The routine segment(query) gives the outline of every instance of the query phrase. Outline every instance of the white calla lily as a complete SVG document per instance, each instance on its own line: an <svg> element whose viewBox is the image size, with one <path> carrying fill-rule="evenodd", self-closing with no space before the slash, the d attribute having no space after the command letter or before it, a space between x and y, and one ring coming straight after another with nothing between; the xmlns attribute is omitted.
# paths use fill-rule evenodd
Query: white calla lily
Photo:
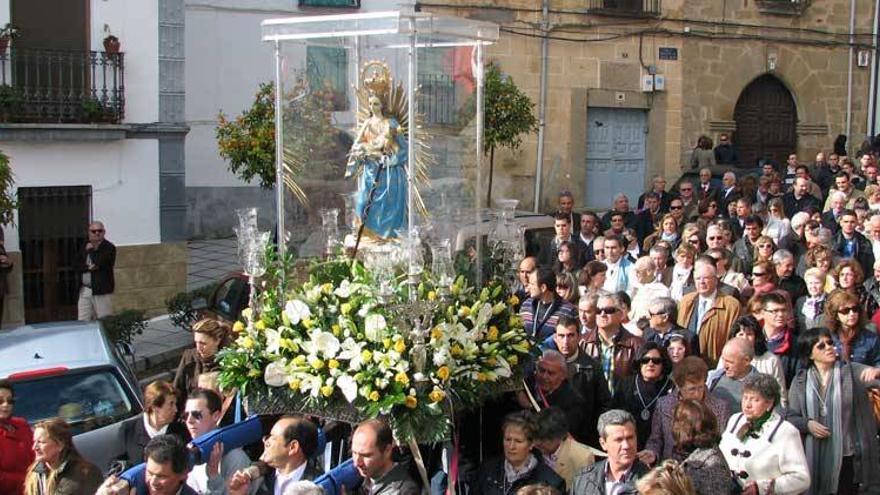
<svg viewBox="0 0 880 495"><path fill-rule="evenodd" d="M297 325L301 320L311 317L311 312L307 304L297 299L294 299L287 302L285 306L285 313L288 317L292 325Z"/></svg>
<svg viewBox="0 0 880 495"><path fill-rule="evenodd" d="M267 385L273 387L279 387L287 384L287 373L285 364L280 360L269 363L266 367L264 373L264 380Z"/></svg>
<svg viewBox="0 0 880 495"><path fill-rule="evenodd" d="M358 388L355 380L351 375L344 374L337 378L336 384L339 388L348 402L351 403L356 399Z"/></svg>
<svg viewBox="0 0 880 495"><path fill-rule="evenodd" d="M345 299L350 298L352 290L352 285L349 280L346 279L341 282L339 286L334 291L334 293L337 297Z"/></svg>
<svg viewBox="0 0 880 495"><path fill-rule="evenodd" d="M383 315L374 313L373 313L366 316L365 325L365 337L371 341L376 342L381 340L384 334L383 330L387 329L387 323Z"/></svg>

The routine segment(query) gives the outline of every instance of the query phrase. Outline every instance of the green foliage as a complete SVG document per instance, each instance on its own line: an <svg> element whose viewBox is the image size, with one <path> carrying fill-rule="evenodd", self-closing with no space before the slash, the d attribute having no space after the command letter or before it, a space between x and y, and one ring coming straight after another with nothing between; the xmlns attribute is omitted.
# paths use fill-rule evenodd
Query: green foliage
<svg viewBox="0 0 880 495"><path fill-rule="evenodd" d="M261 188L272 189L276 183L275 150L275 83L263 83L256 94L253 105L233 120L229 120L221 111L218 117L219 122L216 132L220 156L228 162L229 170L247 183L257 178ZM327 151L332 148L335 135L339 132L332 126L333 97L332 88L311 89L308 85L307 78L301 73L290 92L284 95L284 160L290 173L298 174L305 169L304 164L308 160L308 170L323 169L329 162L326 158Z"/></svg>
<svg viewBox="0 0 880 495"><path fill-rule="evenodd" d="M13 121L20 112L24 103L24 98L20 89L13 86L4 84L0 86L0 120L7 122Z"/></svg>
<svg viewBox="0 0 880 495"><path fill-rule="evenodd" d="M82 101L81 106L81 111L83 119L87 122L97 122L103 120L106 114L106 110L103 104L103 102L95 98L87 98Z"/></svg>
<svg viewBox="0 0 880 495"><path fill-rule="evenodd" d="M217 288L218 283L213 283L185 292L180 292L166 300L166 305L171 322L180 329L191 330L191 326L196 322L199 316L199 311L193 308L193 304L194 300L201 298L208 300Z"/></svg>
<svg viewBox="0 0 880 495"><path fill-rule="evenodd" d="M141 334L146 328L147 324L144 311L129 309L100 319L101 323L108 338L114 343L120 343L131 344L133 336Z"/></svg>
<svg viewBox="0 0 880 495"><path fill-rule="evenodd" d="M14 212L19 206L16 198L12 192L14 185L14 178L11 167L9 157L0 150L0 224L7 225L13 224L14 220Z"/></svg>
<svg viewBox="0 0 880 495"><path fill-rule="evenodd" d="M522 142L522 136L536 131L538 122L533 113L535 105L528 96L516 86L511 77L503 75L497 64L490 63L487 68L485 76L485 117L484 152L488 153L497 148L508 148L514 150L518 149Z"/></svg>

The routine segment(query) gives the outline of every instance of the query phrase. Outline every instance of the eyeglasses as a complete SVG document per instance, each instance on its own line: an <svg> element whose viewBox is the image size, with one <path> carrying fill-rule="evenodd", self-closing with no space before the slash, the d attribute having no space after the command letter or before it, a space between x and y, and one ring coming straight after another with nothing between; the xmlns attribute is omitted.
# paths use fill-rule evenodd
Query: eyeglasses
<svg viewBox="0 0 880 495"><path fill-rule="evenodd" d="M764 272L753 272L752 275L754 277L760 277L766 275L766 273Z"/></svg>
<svg viewBox="0 0 880 495"><path fill-rule="evenodd" d="M699 238L692 238L688 240L688 243L693 244L699 244L700 242Z"/></svg>
<svg viewBox="0 0 880 495"><path fill-rule="evenodd" d="M570 289L570 286L566 284L557 284L556 287L557 289L566 290Z"/></svg>
<svg viewBox="0 0 880 495"><path fill-rule="evenodd" d="M597 308L596 312L598 313L596 314L607 315L612 315L617 313L618 309L619 308L613 307L605 307L603 308Z"/></svg>
<svg viewBox="0 0 880 495"><path fill-rule="evenodd" d="M649 312L649 315L653 317L654 316L659 316L666 315L667 313L662 311L660 312Z"/></svg>
<svg viewBox="0 0 880 495"><path fill-rule="evenodd" d="M692 191L693 189L689 187L685 188L680 188L680 191Z"/></svg>
<svg viewBox="0 0 880 495"><path fill-rule="evenodd" d="M816 349L821 351L833 346L832 342L828 340L821 340L814 345Z"/></svg>
<svg viewBox="0 0 880 495"><path fill-rule="evenodd" d="M89 232L92 233L96 234L99 233L103 233L104 231L104 229L90 229Z"/></svg>
<svg viewBox="0 0 880 495"><path fill-rule="evenodd" d="M784 314L787 312L787 308L779 308L769 309L765 308L764 311L771 314L776 315Z"/></svg>
<svg viewBox="0 0 880 495"><path fill-rule="evenodd" d="M680 205L678 206L676 206L672 205L674 206L670 206L670 210L680 210L684 207Z"/></svg>
<svg viewBox="0 0 880 495"><path fill-rule="evenodd" d="M639 361L641 365L653 364L658 365L662 364L663 361L662 358L656 357L658 358L652 357L644 357Z"/></svg>
<svg viewBox="0 0 880 495"><path fill-rule="evenodd" d="M5 404L10 405L14 405L16 401L14 398L10 398L6 399L0 399L0 405Z"/></svg>
<svg viewBox="0 0 880 495"><path fill-rule="evenodd" d="M707 237L707 240L713 241L716 240L721 240L724 238L721 236L710 236L712 237Z"/></svg>
<svg viewBox="0 0 880 495"><path fill-rule="evenodd" d="M194 420L198 421L202 420L203 416L202 412L200 411L184 411L182 415L183 419L188 420L191 416Z"/></svg>
<svg viewBox="0 0 880 495"><path fill-rule="evenodd" d="M852 306L848 307L844 307L840 308L837 310L838 314L851 314L858 313L859 311L859 307L857 306Z"/></svg>

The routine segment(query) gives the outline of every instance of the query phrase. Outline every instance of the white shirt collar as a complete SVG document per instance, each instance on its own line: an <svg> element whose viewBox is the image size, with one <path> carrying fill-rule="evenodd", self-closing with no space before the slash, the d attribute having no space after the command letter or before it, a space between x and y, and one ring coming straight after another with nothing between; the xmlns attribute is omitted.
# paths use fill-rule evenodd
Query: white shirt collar
<svg viewBox="0 0 880 495"><path fill-rule="evenodd" d="M161 428L157 430L152 427L149 422L148 415L147 413L143 413L143 420L146 432L151 439L156 436L166 433L169 425L166 425Z"/></svg>
<svg viewBox="0 0 880 495"><path fill-rule="evenodd" d="M301 465L286 475L281 473L276 470L276 481L274 487L274 495L281 495L284 493L284 489L291 483L301 480L307 467L307 462L303 462Z"/></svg>

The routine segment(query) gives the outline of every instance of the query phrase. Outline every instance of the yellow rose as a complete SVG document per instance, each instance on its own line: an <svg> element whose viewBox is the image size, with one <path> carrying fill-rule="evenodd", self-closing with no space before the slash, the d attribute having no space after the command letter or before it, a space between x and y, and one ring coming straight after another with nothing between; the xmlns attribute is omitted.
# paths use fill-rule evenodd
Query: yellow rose
<svg viewBox="0 0 880 495"><path fill-rule="evenodd" d="M431 392L430 392L428 396L430 401L433 403L436 403L442 401L445 397L445 393L441 390L437 388L436 388Z"/></svg>
<svg viewBox="0 0 880 495"><path fill-rule="evenodd" d="M254 341L250 336L246 336L241 339L240 344L243 348L250 350L254 347Z"/></svg>
<svg viewBox="0 0 880 495"><path fill-rule="evenodd" d="M478 372L476 377L477 381L482 382L486 381L488 378L488 377L485 373L481 372Z"/></svg>
<svg viewBox="0 0 880 495"><path fill-rule="evenodd" d="M392 340L389 338L384 338L382 342L384 347L387 349L391 348L392 344Z"/></svg>
<svg viewBox="0 0 880 495"><path fill-rule="evenodd" d="M266 329L266 324L261 320L257 320L259 321L255 322L254 326L257 330L261 330L261 331Z"/></svg>
<svg viewBox="0 0 880 495"><path fill-rule="evenodd" d="M406 373L402 372L398 372L395 376L395 381L404 385L408 385L410 380L409 379Z"/></svg>
<svg viewBox="0 0 880 495"><path fill-rule="evenodd" d="M310 362L309 364L316 370L320 370L324 368L325 364L322 360L317 358L313 358Z"/></svg>
<svg viewBox="0 0 880 495"><path fill-rule="evenodd" d="M338 337L340 335L341 331L341 326L337 324L333 324L331 327L331 330L334 335Z"/></svg>
<svg viewBox="0 0 880 495"><path fill-rule="evenodd" d="M364 349L361 353L361 358L363 362L367 363L371 361L373 356L372 352L370 350Z"/></svg>
<svg viewBox="0 0 880 495"><path fill-rule="evenodd" d="M307 329L309 329L312 327L313 323L313 321L312 320L308 318L304 318L301 322L303 326Z"/></svg>
<svg viewBox="0 0 880 495"><path fill-rule="evenodd" d="M518 364L518 358L516 355L512 355L507 359L508 363L512 366L514 366Z"/></svg>
<svg viewBox="0 0 880 495"><path fill-rule="evenodd" d="M378 401L380 397L378 391L371 391L368 397L369 400L374 402Z"/></svg>
<svg viewBox="0 0 880 495"><path fill-rule="evenodd" d="M407 408L414 409L417 407L418 403L417 398L413 396L406 396L405 401L405 405Z"/></svg>
<svg viewBox="0 0 880 495"><path fill-rule="evenodd" d="M344 315L348 315L352 310L352 305L349 303L342 303L340 306L340 312Z"/></svg>
<svg viewBox="0 0 880 495"><path fill-rule="evenodd" d="M466 317L470 315L471 311L470 307L465 306L461 308L458 310L459 317Z"/></svg>
<svg viewBox="0 0 880 495"><path fill-rule="evenodd" d="M394 345L394 350L401 354L406 350L406 346L403 340L398 340Z"/></svg>
<svg viewBox="0 0 880 495"><path fill-rule="evenodd" d="M519 304L520 302L519 298L515 295L511 295L508 299L507 301L511 306L515 306Z"/></svg>
<svg viewBox="0 0 880 495"><path fill-rule="evenodd" d="M327 295L331 294L333 290L333 287L331 283L325 283L321 285L321 292Z"/></svg>
<svg viewBox="0 0 880 495"><path fill-rule="evenodd" d="M448 367L446 366L441 366L437 371L437 376L443 381L447 381L450 375L450 371Z"/></svg>
<svg viewBox="0 0 880 495"><path fill-rule="evenodd" d="M435 326L431 331L429 336L433 339L438 340L442 338L442 331L439 326Z"/></svg>
<svg viewBox="0 0 880 495"><path fill-rule="evenodd" d="M330 359L328 362L328 368L331 369L336 369L339 367L339 363L338 361L334 359Z"/></svg>
<svg viewBox="0 0 880 495"><path fill-rule="evenodd" d="M463 350L460 345L456 344L450 348L450 352L453 357L459 357L463 352Z"/></svg>
<svg viewBox="0 0 880 495"><path fill-rule="evenodd" d="M302 366L306 364L307 362L306 357L302 355L297 355L293 360L293 364L297 366Z"/></svg>
<svg viewBox="0 0 880 495"><path fill-rule="evenodd" d="M488 341L495 341L497 340L499 335L499 331L497 327L493 325L489 327L486 337Z"/></svg>
<svg viewBox="0 0 880 495"><path fill-rule="evenodd" d="M288 384L290 389L294 391L299 391L300 388L301 380L294 378L293 378L289 380Z"/></svg>
<svg viewBox="0 0 880 495"><path fill-rule="evenodd" d="M320 388L320 393L325 397L329 397L333 394L334 390L334 387L329 385L325 385Z"/></svg>
<svg viewBox="0 0 880 495"><path fill-rule="evenodd" d="M239 321L236 321L233 325L232 329L235 333L239 333L245 330L245 326L243 322Z"/></svg>
<svg viewBox="0 0 880 495"><path fill-rule="evenodd" d="M436 299L436 292L432 290L433 291L429 291L427 295L427 299L430 301L435 301Z"/></svg>

